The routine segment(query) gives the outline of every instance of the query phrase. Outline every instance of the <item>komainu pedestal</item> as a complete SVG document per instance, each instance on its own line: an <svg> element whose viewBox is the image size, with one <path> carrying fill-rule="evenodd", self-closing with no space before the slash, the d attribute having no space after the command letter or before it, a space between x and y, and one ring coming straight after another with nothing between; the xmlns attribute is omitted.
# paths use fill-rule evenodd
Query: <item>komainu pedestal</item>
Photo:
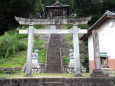
<svg viewBox="0 0 115 86"><path fill-rule="evenodd" d="M109 77L109 75L108 74L104 74L104 72L100 69L94 69L91 75L91 77Z"/></svg>

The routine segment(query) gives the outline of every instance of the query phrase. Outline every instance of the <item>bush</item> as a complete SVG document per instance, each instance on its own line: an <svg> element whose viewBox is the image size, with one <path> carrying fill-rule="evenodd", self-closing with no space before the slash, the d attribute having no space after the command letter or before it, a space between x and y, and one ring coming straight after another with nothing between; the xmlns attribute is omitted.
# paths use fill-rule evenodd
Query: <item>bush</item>
<svg viewBox="0 0 115 86"><path fill-rule="evenodd" d="M19 30L24 29L28 29L25 27L19 27L17 28L15 29L17 30L11 30L7 32L7 34L12 35L16 35L17 39L20 39L28 37L28 34L19 34Z"/></svg>
<svg viewBox="0 0 115 86"><path fill-rule="evenodd" d="M88 24L86 25L78 25L79 28L84 29L89 29L90 27Z"/></svg>
<svg viewBox="0 0 115 86"><path fill-rule="evenodd" d="M40 63L44 63L45 61L46 52L46 48L42 48L42 47L44 44L44 40L41 40L37 38L39 37L35 36L34 41L34 46L33 51L37 50L35 49L39 50L39 61Z"/></svg>
<svg viewBox="0 0 115 86"><path fill-rule="evenodd" d="M67 29L71 29L73 26L74 25L67 25Z"/></svg>
<svg viewBox="0 0 115 86"><path fill-rule="evenodd" d="M63 63L68 64L69 64L70 60L68 57L64 56L62 56Z"/></svg>
<svg viewBox="0 0 115 86"><path fill-rule="evenodd" d="M27 38L29 36L26 34L18 34L17 37L18 39Z"/></svg>
<svg viewBox="0 0 115 86"><path fill-rule="evenodd" d="M8 33L4 33L6 34L0 37L0 57L5 58L3 57L7 57L16 52L19 51L26 49L25 45L24 45L18 41L17 36L18 35L9 35Z"/></svg>
<svg viewBox="0 0 115 86"><path fill-rule="evenodd" d="M67 44L71 46L72 48L73 46L73 35L69 34L71 35L65 35L64 39L66 43Z"/></svg>

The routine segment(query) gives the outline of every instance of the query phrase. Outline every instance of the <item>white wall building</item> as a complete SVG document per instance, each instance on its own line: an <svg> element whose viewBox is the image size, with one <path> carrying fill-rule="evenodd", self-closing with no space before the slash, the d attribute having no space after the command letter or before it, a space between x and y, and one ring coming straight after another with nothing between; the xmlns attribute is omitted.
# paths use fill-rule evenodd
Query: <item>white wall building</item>
<svg viewBox="0 0 115 86"><path fill-rule="evenodd" d="M108 66L108 67L113 69L114 71L115 69L115 13L113 13L109 11L107 11L93 26L89 29L87 34L83 35L81 39L83 40L88 39L88 48L89 60L89 64L90 70L93 70L94 68L94 54L93 43L93 39L92 32L93 30L97 30L97 32L99 36L99 46L100 50L101 62L102 67L106 67L102 65L104 64L102 63L106 64L107 62ZM106 63L104 63L105 61Z"/></svg>

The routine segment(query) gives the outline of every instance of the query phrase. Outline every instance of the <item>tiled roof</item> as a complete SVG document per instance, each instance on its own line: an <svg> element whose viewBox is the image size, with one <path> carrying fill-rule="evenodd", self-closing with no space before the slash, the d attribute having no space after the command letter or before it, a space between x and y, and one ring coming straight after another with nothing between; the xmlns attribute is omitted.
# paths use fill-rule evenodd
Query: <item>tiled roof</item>
<svg viewBox="0 0 115 86"><path fill-rule="evenodd" d="M55 2L55 3L50 6L45 6L48 7L68 7L70 5L65 5L61 3L58 1Z"/></svg>
<svg viewBox="0 0 115 86"><path fill-rule="evenodd" d="M58 1L57 1L52 5L50 6L63 6L63 4Z"/></svg>

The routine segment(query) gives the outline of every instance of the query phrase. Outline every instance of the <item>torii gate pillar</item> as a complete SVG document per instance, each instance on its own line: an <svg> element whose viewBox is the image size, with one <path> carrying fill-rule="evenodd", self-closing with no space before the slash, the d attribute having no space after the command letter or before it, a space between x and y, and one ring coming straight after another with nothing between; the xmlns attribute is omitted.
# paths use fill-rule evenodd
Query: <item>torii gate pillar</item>
<svg viewBox="0 0 115 86"><path fill-rule="evenodd" d="M31 69L32 65L32 58L33 44L33 39L34 29L33 25L29 25L28 38L28 43L27 54L27 58L26 67L26 71L27 75L25 76L30 76L31 74L32 67Z"/></svg>
<svg viewBox="0 0 115 86"><path fill-rule="evenodd" d="M77 26L75 25L73 25L73 41L74 53L74 57L75 61L74 59L75 63L74 61L75 68L75 72L76 76L81 76L80 71L80 60L79 47L79 43L78 34L79 30Z"/></svg>

